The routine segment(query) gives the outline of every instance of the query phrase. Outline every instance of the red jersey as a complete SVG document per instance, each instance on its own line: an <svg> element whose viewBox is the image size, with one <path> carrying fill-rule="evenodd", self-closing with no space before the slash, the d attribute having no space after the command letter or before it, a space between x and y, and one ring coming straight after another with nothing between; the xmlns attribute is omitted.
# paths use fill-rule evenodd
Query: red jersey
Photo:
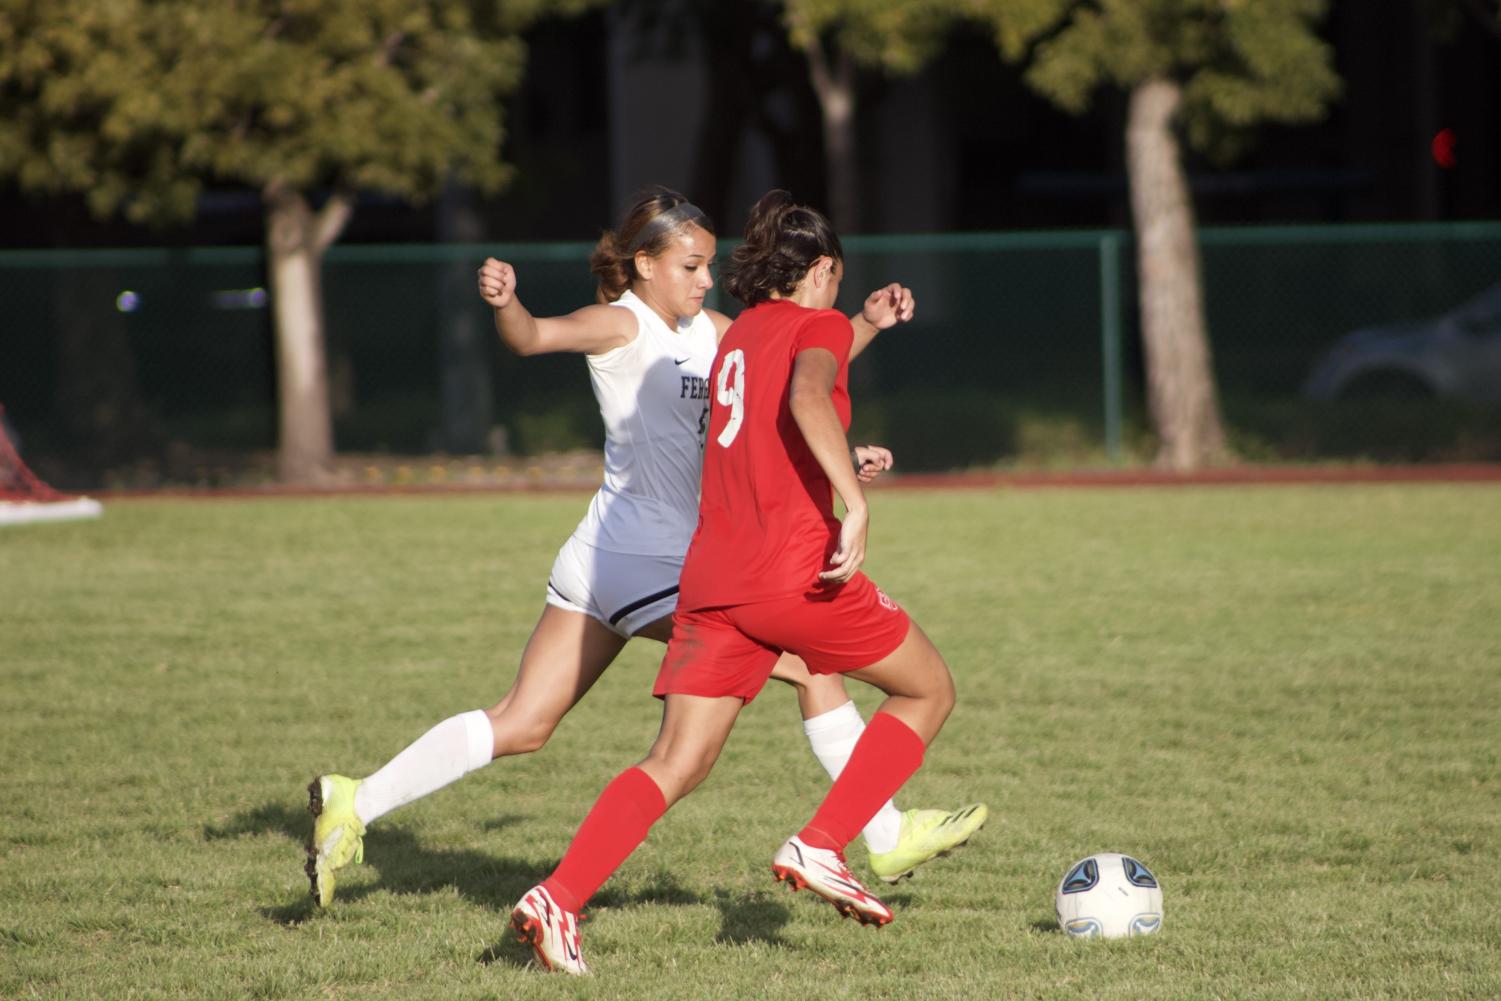
<svg viewBox="0 0 1501 1001"><path fill-rule="evenodd" d="M810 592L819 586L818 576L837 547L840 525L833 512L833 487L807 446L790 410L789 399L793 362L800 351L824 347L840 364L832 399L841 424L847 432L851 415L846 376L854 332L848 319L834 310L812 310L787 300L769 300L744 311L731 325L721 343L709 376L710 413L701 483L699 523L686 557L680 580L679 610L729 606Z"/></svg>

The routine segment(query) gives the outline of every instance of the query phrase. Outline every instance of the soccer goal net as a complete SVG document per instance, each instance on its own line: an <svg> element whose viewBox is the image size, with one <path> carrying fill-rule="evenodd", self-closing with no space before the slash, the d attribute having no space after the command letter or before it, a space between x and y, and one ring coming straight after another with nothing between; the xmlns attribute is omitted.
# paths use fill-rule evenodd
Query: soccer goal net
<svg viewBox="0 0 1501 1001"><path fill-rule="evenodd" d="M61 493L44 482L25 465L9 434L3 406L0 406L0 525L53 521L98 517L103 511L99 502L87 497Z"/></svg>

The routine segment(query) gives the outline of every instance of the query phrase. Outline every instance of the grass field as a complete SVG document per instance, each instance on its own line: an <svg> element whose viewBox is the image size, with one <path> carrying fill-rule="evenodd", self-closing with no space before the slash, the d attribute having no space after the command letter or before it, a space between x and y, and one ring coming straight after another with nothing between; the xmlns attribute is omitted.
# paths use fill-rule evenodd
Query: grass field
<svg viewBox="0 0 1501 1001"><path fill-rule="evenodd" d="M747 711L713 777L665 819L595 901L583 944L597 975L585 981L541 974L503 930L508 907L555 862L599 788L649 746L660 712L648 693L661 647L637 642L539 754L499 763L378 823L330 912L312 909L302 871L306 781L324 769L367 774L436 720L495 700L536 617L552 556L584 507L584 495L112 502L101 521L0 530L0 998L1492 998L1501 996L1501 718L1501 487L1363 486L877 493L868 570L927 627L959 678L959 708L899 802L930 807L985 799L994 819L969 847L885 895L898 917L888 929L865 929L771 882L770 852L809 815L827 783L802 738L791 693L773 685ZM1136 854L1163 880L1167 920L1156 939L1111 943L1071 942L1053 926L1052 888L1076 857L1108 849Z"/></svg>

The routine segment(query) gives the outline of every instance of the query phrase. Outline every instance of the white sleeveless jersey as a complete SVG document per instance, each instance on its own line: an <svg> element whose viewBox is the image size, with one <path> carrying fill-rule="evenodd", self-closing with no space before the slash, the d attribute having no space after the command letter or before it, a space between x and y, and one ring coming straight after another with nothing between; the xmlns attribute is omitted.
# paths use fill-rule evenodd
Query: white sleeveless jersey
<svg viewBox="0 0 1501 1001"><path fill-rule="evenodd" d="M638 319L638 335L631 343L587 359L591 380L605 428L604 481L574 535L594 547L617 553L683 556L697 524L703 436L709 403L708 376L718 347L714 322L704 312L672 328L630 290L610 305L631 310Z"/></svg>

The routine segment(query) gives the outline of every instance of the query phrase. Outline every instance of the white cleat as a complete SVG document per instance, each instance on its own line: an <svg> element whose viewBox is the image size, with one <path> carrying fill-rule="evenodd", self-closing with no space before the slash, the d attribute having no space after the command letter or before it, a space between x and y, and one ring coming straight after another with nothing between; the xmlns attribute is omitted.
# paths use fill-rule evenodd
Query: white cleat
<svg viewBox="0 0 1501 1001"><path fill-rule="evenodd" d="M841 853L830 849L811 847L795 835L786 841L774 856L772 870L776 879L790 884L793 890L807 888L832 903L843 916L857 918L862 924L885 925L893 919L893 914L886 905L870 893L849 870Z"/></svg>
<svg viewBox="0 0 1501 1001"><path fill-rule="evenodd" d="M513 910L510 923L519 940L530 944L538 962L544 969L560 971L575 975L586 975L591 972L581 955L578 914L562 909L542 886L538 885L526 893Z"/></svg>

